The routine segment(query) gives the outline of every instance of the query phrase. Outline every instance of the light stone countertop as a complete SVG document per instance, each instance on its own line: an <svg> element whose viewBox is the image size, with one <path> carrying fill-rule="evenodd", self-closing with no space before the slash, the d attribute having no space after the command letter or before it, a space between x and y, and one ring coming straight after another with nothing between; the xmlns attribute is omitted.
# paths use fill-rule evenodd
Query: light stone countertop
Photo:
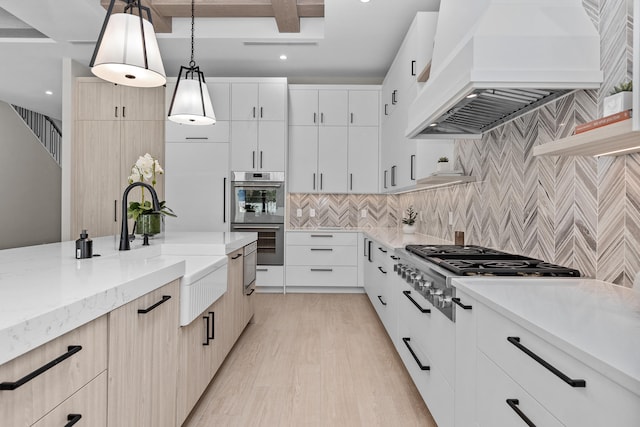
<svg viewBox="0 0 640 427"><path fill-rule="evenodd" d="M640 293L631 289L592 279L536 279L520 278L516 281L508 278L457 278L452 281L453 286L464 291L484 304L564 351L607 377L640 395Z"/></svg>
<svg viewBox="0 0 640 427"><path fill-rule="evenodd" d="M91 259L75 260L75 241L3 250L0 251L0 365L70 331L166 284L185 275L195 278L204 273L227 254L257 239L256 233L210 233L165 233L163 238L151 239L149 247L142 247L140 238L131 243L131 251L118 251L119 235L93 239L93 253L102 255ZM190 258L203 255L211 256L211 263L193 262Z"/></svg>

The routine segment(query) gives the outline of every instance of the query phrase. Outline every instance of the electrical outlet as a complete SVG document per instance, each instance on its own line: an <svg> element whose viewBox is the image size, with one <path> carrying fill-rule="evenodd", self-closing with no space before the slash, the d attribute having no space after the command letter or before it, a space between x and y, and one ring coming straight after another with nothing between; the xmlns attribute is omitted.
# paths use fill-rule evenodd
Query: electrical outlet
<svg viewBox="0 0 640 427"><path fill-rule="evenodd" d="M453 225L453 212L451 211L450 210L448 215L449 217L449 225Z"/></svg>
<svg viewBox="0 0 640 427"><path fill-rule="evenodd" d="M309 212L309 216L311 217L315 217L316 216L315 209L311 208Z"/></svg>
<svg viewBox="0 0 640 427"><path fill-rule="evenodd" d="M361 212L361 218L366 218L368 213L367 210L368 209L362 209Z"/></svg>
<svg viewBox="0 0 640 427"><path fill-rule="evenodd" d="M298 217L302 217L302 209L298 209L300 208L296 209L296 216Z"/></svg>

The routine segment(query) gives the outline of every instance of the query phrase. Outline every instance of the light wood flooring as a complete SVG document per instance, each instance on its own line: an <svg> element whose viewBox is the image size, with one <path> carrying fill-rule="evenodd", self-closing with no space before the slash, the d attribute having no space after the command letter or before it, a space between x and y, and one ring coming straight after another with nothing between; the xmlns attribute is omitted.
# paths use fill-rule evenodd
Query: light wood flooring
<svg viewBox="0 0 640 427"><path fill-rule="evenodd" d="M411 380L366 295L362 294L256 294L256 311L253 323L249 324L184 426L191 427L230 426L437 426Z"/></svg>

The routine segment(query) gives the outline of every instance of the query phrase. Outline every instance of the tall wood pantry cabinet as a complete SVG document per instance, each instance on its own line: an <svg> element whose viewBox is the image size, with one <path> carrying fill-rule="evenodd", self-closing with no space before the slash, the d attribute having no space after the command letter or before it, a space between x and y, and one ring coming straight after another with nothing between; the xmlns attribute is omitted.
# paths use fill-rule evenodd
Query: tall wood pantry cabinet
<svg viewBox="0 0 640 427"><path fill-rule="evenodd" d="M72 237L78 235L82 229L88 229L90 236L114 235L119 232L122 192L127 185L132 166L139 156L149 153L163 165L165 160L164 144L165 120L165 88L136 88L112 84L97 78L78 78L75 85L74 130L72 141L72 184L71 229ZM159 174L155 187L160 200L164 199L164 177ZM135 189L129 193L129 201L140 200L140 189Z"/></svg>

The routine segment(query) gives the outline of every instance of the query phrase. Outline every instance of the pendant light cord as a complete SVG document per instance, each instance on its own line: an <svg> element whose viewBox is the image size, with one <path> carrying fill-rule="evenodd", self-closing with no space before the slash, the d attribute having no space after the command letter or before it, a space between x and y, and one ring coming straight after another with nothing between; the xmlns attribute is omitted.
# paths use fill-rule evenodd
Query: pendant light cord
<svg viewBox="0 0 640 427"><path fill-rule="evenodd" d="M194 68L196 64L194 58L194 0L192 0L191 3L191 59L189 64L191 68Z"/></svg>

